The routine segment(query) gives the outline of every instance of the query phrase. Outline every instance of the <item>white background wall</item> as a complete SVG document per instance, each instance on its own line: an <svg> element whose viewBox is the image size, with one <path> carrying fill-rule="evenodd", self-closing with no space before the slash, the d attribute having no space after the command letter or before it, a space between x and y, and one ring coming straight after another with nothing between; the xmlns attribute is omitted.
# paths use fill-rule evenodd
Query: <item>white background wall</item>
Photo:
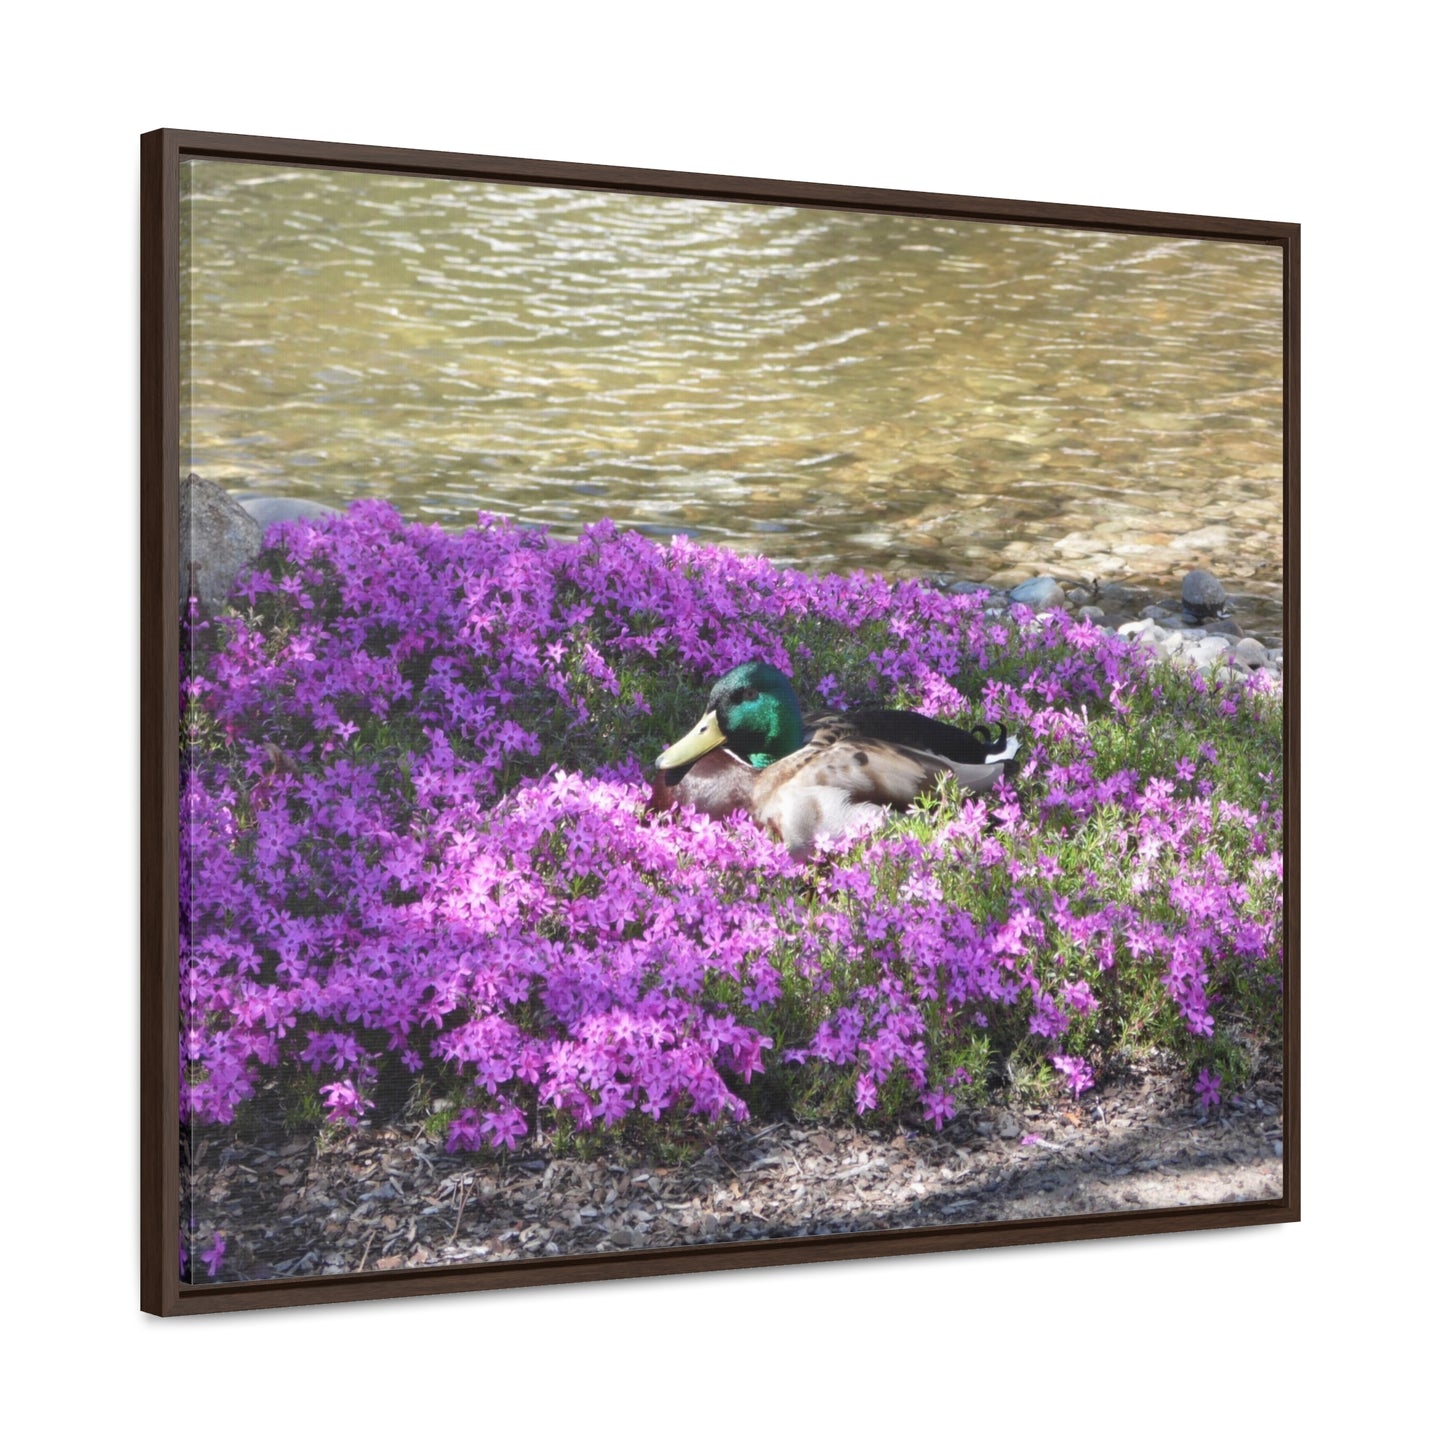
<svg viewBox="0 0 1445 1445"><path fill-rule="evenodd" d="M1435 902L1440 482L1438 203L1438 85L1416 7L1389 2L1349 11L1263 4L789 5L318 5L259 1L239 6L57 7L7 27L5 342L7 901L4 1259L15 1439L68 1440L162 1429L172 1439L576 1439L923 1438L1277 1440L1287 1430L1406 1439L1438 1346L1436 1210L1440 931ZM1305 1223L1289 1227L164 1323L136 1311L137 135L159 125L1299 221L1304 225L1304 770Z"/></svg>

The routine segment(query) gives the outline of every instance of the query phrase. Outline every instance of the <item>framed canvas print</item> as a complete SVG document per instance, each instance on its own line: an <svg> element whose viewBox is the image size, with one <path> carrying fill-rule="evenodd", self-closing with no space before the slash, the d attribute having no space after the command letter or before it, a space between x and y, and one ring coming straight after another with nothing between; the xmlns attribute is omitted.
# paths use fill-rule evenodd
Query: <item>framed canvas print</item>
<svg viewBox="0 0 1445 1445"><path fill-rule="evenodd" d="M1298 1219L1298 227L1286 224L162 130L142 138L142 1308L166 1315Z"/></svg>

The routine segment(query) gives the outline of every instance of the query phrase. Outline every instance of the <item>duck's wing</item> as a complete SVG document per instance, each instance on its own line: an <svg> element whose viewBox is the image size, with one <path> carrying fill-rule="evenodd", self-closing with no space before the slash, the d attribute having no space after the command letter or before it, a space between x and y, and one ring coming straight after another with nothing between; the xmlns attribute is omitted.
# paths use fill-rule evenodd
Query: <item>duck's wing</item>
<svg viewBox="0 0 1445 1445"><path fill-rule="evenodd" d="M754 796L760 807L775 793L787 789L820 788L838 790L855 802L902 808L952 770L948 760L916 749L889 744L875 737L851 735L831 740L820 738L759 774Z"/></svg>
<svg viewBox="0 0 1445 1445"><path fill-rule="evenodd" d="M825 743L815 742L760 772L753 789L752 813L757 822L782 841L794 857L805 857L817 840L884 820L890 810L904 810L945 777L954 776L970 791L983 791L1001 776L1004 764L961 764L931 753L890 744L860 735Z"/></svg>
<svg viewBox="0 0 1445 1445"><path fill-rule="evenodd" d="M881 822L893 805L888 794L901 786L895 779L891 789L870 755L852 744L810 745L759 772L753 791L752 816L763 828L781 841L795 859L807 857L818 839L836 836L857 826Z"/></svg>
<svg viewBox="0 0 1445 1445"><path fill-rule="evenodd" d="M860 737L918 750L963 763L988 763L1012 756L1017 746L1001 725L993 731L983 726L965 729L911 710L865 709L845 712L822 712L810 714L805 720L806 742L824 744Z"/></svg>

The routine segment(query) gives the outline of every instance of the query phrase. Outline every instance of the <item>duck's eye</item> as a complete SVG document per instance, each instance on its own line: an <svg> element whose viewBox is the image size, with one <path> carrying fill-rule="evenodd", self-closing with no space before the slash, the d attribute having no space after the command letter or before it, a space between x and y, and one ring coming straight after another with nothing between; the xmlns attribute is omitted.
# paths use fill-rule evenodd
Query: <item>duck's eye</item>
<svg viewBox="0 0 1445 1445"><path fill-rule="evenodd" d="M747 688L739 694L740 701L749 701L756 700L760 694L756 688Z"/></svg>

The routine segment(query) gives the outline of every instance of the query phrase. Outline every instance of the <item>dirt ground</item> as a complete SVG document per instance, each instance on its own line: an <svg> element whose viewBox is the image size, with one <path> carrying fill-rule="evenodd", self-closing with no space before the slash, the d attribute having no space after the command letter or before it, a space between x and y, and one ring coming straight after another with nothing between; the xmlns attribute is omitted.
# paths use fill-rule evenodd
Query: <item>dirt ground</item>
<svg viewBox="0 0 1445 1445"><path fill-rule="evenodd" d="M418 1126L364 1129L323 1147L308 1137L247 1144L206 1141L195 1148L193 1205L197 1257L220 1231L227 1244L215 1281L252 1280L866 1231L1274 1199L1283 1194L1283 1134L1278 1083L1264 1082L1202 1118L1178 1078L1144 1074L1090 1091L1082 1100L1036 1109L988 1108L954 1120L940 1133L777 1123L726 1127L693 1161L669 1166L618 1157L450 1155ZM211 1280L198 1257L195 1283Z"/></svg>

